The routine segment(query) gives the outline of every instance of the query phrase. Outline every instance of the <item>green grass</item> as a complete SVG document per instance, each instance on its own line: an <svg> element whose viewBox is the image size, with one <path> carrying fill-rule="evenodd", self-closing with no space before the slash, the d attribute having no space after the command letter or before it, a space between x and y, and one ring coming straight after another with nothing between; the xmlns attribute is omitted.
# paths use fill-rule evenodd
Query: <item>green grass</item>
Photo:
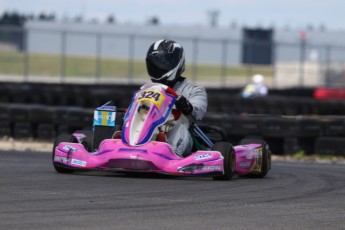
<svg viewBox="0 0 345 230"><path fill-rule="evenodd" d="M286 155L289 157L294 160L327 160L340 161L344 161L345 159L345 157L332 155L328 155L312 154L307 154L303 151L298 151L300 152L295 152L297 153Z"/></svg>
<svg viewBox="0 0 345 230"><path fill-rule="evenodd" d="M65 71L61 72L62 62L61 57L57 55L39 54L30 53L27 58L29 64L28 71L29 75L42 76L56 76L91 77L95 77L99 73L102 78L112 78L116 77L120 78L132 76L134 78L146 78L147 76L146 68L144 60L142 61L135 60L130 63L128 59L110 58L103 58L97 63L95 57L67 56L65 59ZM224 77L224 73L226 73L226 78L229 79L236 77L244 78L253 74L254 73L260 73L268 77L272 76L272 68L268 66L228 66L224 70L222 66L212 65L199 65L195 66L187 65L184 76L195 77L198 79L220 79ZM15 52L0 52L0 74L4 74L23 75L25 68L25 56L23 53ZM97 68L97 64L99 64L99 68Z"/></svg>

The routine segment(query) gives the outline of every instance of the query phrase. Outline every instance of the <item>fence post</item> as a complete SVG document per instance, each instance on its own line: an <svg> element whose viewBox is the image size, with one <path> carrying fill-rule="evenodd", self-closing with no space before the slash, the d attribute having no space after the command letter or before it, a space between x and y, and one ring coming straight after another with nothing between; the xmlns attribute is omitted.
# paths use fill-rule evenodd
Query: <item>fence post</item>
<svg viewBox="0 0 345 230"><path fill-rule="evenodd" d="M326 86L330 86L331 84L330 78L331 76L330 72L331 70L331 46L327 45L326 48L326 69L325 73L326 81Z"/></svg>
<svg viewBox="0 0 345 230"><path fill-rule="evenodd" d="M195 83L197 79L197 64L198 48L198 38L195 38L191 41L193 41L193 52L192 56L193 54L192 63L192 81Z"/></svg>
<svg viewBox="0 0 345 230"><path fill-rule="evenodd" d="M271 63L272 67L272 82L273 80L272 85L273 87L277 87L277 83L276 74L277 71L276 66L276 43L274 40L272 43L272 65Z"/></svg>
<svg viewBox="0 0 345 230"><path fill-rule="evenodd" d="M96 74L95 72L96 78L96 82L99 82L100 79L102 74L101 58L102 48L102 35L103 34L100 33L96 34L96 44Z"/></svg>
<svg viewBox="0 0 345 230"><path fill-rule="evenodd" d="M300 55L299 72L299 86L303 87L304 85L305 80L304 79L305 76L304 75L305 62L306 44L305 34L303 33L301 33L300 46Z"/></svg>
<svg viewBox="0 0 345 230"><path fill-rule="evenodd" d="M222 88L226 87L227 70L227 48L228 42L227 40L223 40L222 43L222 61L221 78L221 86Z"/></svg>
<svg viewBox="0 0 345 230"><path fill-rule="evenodd" d="M134 62L133 58L134 60L135 42L135 36L136 35L132 34L130 35L129 36L129 45L128 68L128 77L129 83L133 83L134 63L132 62Z"/></svg>
<svg viewBox="0 0 345 230"><path fill-rule="evenodd" d="M61 73L61 80L60 78L61 83L65 82L66 72L66 39L67 33L66 31L62 31L61 36L61 58L60 63Z"/></svg>
<svg viewBox="0 0 345 230"><path fill-rule="evenodd" d="M251 78L253 74L252 66L253 64L253 47L255 42L250 40L245 40L245 43L247 43L248 53L248 58L249 60L247 64L246 62L246 84L248 84L251 80Z"/></svg>
<svg viewBox="0 0 345 230"><path fill-rule="evenodd" d="M29 72L29 66L30 64L29 59L28 42L28 31L27 29L23 29L22 31L23 33L23 37L24 59L24 82L28 82Z"/></svg>

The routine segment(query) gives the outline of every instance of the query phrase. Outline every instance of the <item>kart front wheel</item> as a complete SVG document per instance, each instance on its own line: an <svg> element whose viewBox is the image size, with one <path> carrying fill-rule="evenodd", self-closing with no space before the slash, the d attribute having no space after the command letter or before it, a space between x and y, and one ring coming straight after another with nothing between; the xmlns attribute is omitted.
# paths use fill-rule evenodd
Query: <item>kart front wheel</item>
<svg viewBox="0 0 345 230"><path fill-rule="evenodd" d="M54 162L55 154L55 150L58 145L63 142L69 142L76 143L78 142L76 138L72 135L68 134L60 134L55 140L52 152L52 156L53 164L55 170L60 173L73 173L74 171L74 169L72 169L65 167L61 166L61 164Z"/></svg>
<svg viewBox="0 0 345 230"><path fill-rule="evenodd" d="M227 142L218 142L216 143L215 143L212 149L212 150L217 151L219 151L222 155L224 159L223 161L224 173L223 175L213 177L214 180L231 180L235 173L236 160L235 151L232 145L233 144L231 144Z"/></svg>
<svg viewBox="0 0 345 230"><path fill-rule="evenodd" d="M91 130L79 130L74 133L77 133L85 135L85 136L81 141L81 143L87 151L92 152L93 148L92 150L93 144L93 131Z"/></svg>

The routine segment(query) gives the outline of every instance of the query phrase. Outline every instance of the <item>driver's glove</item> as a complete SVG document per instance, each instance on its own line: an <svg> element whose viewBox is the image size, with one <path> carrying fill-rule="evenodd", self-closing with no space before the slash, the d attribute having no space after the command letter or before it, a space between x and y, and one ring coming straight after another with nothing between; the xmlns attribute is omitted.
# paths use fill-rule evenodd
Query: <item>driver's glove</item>
<svg viewBox="0 0 345 230"><path fill-rule="evenodd" d="M176 103L175 102L176 109L181 110L183 114L188 115L192 113L193 109L193 107L189 101L182 95L178 97Z"/></svg>

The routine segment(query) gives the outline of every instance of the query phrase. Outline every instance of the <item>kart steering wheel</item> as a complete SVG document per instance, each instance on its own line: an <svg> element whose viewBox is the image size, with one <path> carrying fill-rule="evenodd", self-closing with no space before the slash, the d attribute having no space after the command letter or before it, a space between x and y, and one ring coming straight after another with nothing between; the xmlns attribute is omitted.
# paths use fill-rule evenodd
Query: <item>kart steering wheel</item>
<svg viewBox="0 0 345 230"><path fill-rule="evenodd" d="M173 108L172 112L175 121L179 119L182 113L182 110L174 109ZM178 97L178 95L174 89L169 86L168 86L166 90L167 93L172 95L173 96L177 99Z"/></svg>

